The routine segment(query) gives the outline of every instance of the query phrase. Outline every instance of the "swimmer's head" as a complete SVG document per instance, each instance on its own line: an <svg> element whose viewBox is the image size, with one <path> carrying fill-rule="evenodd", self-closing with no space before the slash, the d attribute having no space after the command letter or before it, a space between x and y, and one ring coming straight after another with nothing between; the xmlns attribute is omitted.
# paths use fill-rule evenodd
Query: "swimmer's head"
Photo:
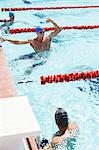
<svg viewBox="0 0 99 150"><path fill-rule="evenodd" d="M10 12L9 13L9 17L14 17L14 13Z"/></svg>
<svg viewBox="0 0 99 150"><path fill-rule="evenodd" d="M68 127L68 115L66 111L62 108L57 108L57 109L55 113L55 120L58 127L65 128L63 127Z"/></svg>
<svg viewBox="0 0 99 150"><path fill-rule="evenodd" d="M44 29L38 26L38 28L37 26L35 30L37 34L39 33L43 35L44 35Z"/></svg>

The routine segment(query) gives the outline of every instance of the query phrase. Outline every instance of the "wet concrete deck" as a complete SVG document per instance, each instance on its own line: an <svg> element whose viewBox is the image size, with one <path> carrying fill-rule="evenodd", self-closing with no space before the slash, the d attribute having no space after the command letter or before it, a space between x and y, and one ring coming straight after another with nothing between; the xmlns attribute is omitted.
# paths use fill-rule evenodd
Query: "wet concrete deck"
<svg viewBox="0 0 99 150"><path fill-rule="evenodd" d="M10 97L17 96L17 93L16 88L11 75L10 71L9 71L7 62L4 54L3 49L4 48L0 47L0 98L5 98Z"/></svg>

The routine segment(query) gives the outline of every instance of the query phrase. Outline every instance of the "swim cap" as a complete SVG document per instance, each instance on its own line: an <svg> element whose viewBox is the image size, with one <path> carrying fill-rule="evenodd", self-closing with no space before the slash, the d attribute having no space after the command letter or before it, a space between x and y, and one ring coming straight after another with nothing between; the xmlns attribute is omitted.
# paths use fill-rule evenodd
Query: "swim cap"
<svg viewBox="0 0 99 150"><path fill-rule="evenodd" d="M63 128L64 127L68 127L68 115L66 111L62 108L58 108L55 113L55 120L57 125Z"/></svg>
<svg viewBox="0 0 99 150"><path fill-rule="evenodd" d="M35 31L38 32L42 31L44 29L42 28L38 26L38 27L35 28Z"/></svg>
<svg viewBox="0 0 99 150"><path fill-rule="evenodd" d="M14 13L10 12L9 13L9 17L15 16L14 15Z"/></svg>

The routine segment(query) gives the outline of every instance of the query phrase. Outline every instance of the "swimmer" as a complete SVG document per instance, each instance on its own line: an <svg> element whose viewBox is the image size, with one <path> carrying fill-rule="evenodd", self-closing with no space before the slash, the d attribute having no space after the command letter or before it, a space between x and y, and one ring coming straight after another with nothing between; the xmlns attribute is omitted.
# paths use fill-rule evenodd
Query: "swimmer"
<svg viewBox="0 0 99 150"><path fill-rule="evenodd" d="M56 112L55 113L55 120L57 127L58 125L59 130L60 131L58 131L53 135L52 140L49 144L49 141L46 139L42 140L40 144L40 147L43 148L39 150L49 150L47 149L51 150L53 149L57 150L56 149L60 150L64 149L73 150L75 149L76 139L78 130L78 126L73 122L70 122L68 116L67 112L62 108L57 108ZM66 143L65 141L66 139ZM62 143L63 141L63 145Z"/></svg>
<svg viewBox="0 0 99 150"><path fill-rule="evenodd" d="M58 127L59 131L56 132L53 136L51 144L53 148L54 147L59 144L63 142L65 139L70 140L71 140L71 144L66 146L71 147L72 150L74 145L72 144L75 143L75 137L78 135L76 135L78 130L78 126L73 122L69 122L69 120L67 112L62 108L57 108L56 112L55 113L55 120L56 124ZM69 142L70 144L70 141Z"/></svg>
<svg viewBox="0 0 99 150"><path fill-rule="evenodd" d="M51 45L52 39L58 35L58 33L63 29L57 25L52 19L48 18L47 17L46 22L50 22L54 25L55 29L54 31L53 31L47 36L44 35L45 32L44 29L38 26L37 28L36 26L36 31L37 37L34 39L30 39L23 41L12 40L4 38L0 38L1 41L3 42L7 41L11 43L20 45L21 44L29 44L31 45L35 52L39 53L40 52L47 51L49 50Z"/></svg>
<svg viewBox="0 0 99 150"><path fill-rule="evenodd" d="M0 22L4 22L5 23L0 26L0 27L2 34L5 33L5 34L9 33L10 26L12 26L14 22L15 17L14 14L15 13L9 12L9 19L0 20Z"/></svg>
<svg viewBox="0 0 99 150"><path fill-rule="evenodd" d="M0 22L4 22L5 23L1 25L0 28L3 34L4 33L9 33L10 27L11 26L15 23L20 22L25 24L29 24L28 25L30 24L24 21L15 21L15 17L14 12L13 14L10 10L9 15L9 19L1 19Z"/></svg>
<svg viewBox="0 0 99 150"><path fill-rule="evenodd" d="M0 22L4 22L4 24L0 26L0 29L5 26L7 26L7 27L12 25L14 23L14 19L15 19L14 13L10 12L9 13L9 19L6 19L0 20Z"/></svg>

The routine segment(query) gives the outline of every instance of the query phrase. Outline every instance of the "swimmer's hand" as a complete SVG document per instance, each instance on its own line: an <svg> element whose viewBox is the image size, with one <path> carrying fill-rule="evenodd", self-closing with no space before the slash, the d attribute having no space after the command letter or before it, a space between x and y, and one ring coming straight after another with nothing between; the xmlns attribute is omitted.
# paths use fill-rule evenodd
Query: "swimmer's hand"
<svg viewBox="0 0 99 150"><path fill-rule="evenodd" d="M48 18L47 17L46 22L50 22L54 24L54 26L59 28L60 30L60 32L63 28L64 27L59 27L52 19Z"/></svg>
<svg viewBox="0 0 99 150"><path fill-rule="evenodd" d="M46 22L52 22L52 19L48 18L47 17Z"/></svg>
<svg viewBox="0 0 99 150"><path fill-rule="evenodd" d="M43 150L52 150L52 147L50 143L48 145L44 146Z"/></svg>
<svg viewBox="0 0 99 150"><path fill-rule="evenodd" d="M0 19L0 22L4 22L4 23L8 21L5 19L1 20L3 19Z"/></svg>
<svg viewBox="0 0 99 150"><path fill-rule="evenodd" d="M3 42L7 41L5 40L7 39L5 39L1 37L0 36L0 41Z"/></svg>

